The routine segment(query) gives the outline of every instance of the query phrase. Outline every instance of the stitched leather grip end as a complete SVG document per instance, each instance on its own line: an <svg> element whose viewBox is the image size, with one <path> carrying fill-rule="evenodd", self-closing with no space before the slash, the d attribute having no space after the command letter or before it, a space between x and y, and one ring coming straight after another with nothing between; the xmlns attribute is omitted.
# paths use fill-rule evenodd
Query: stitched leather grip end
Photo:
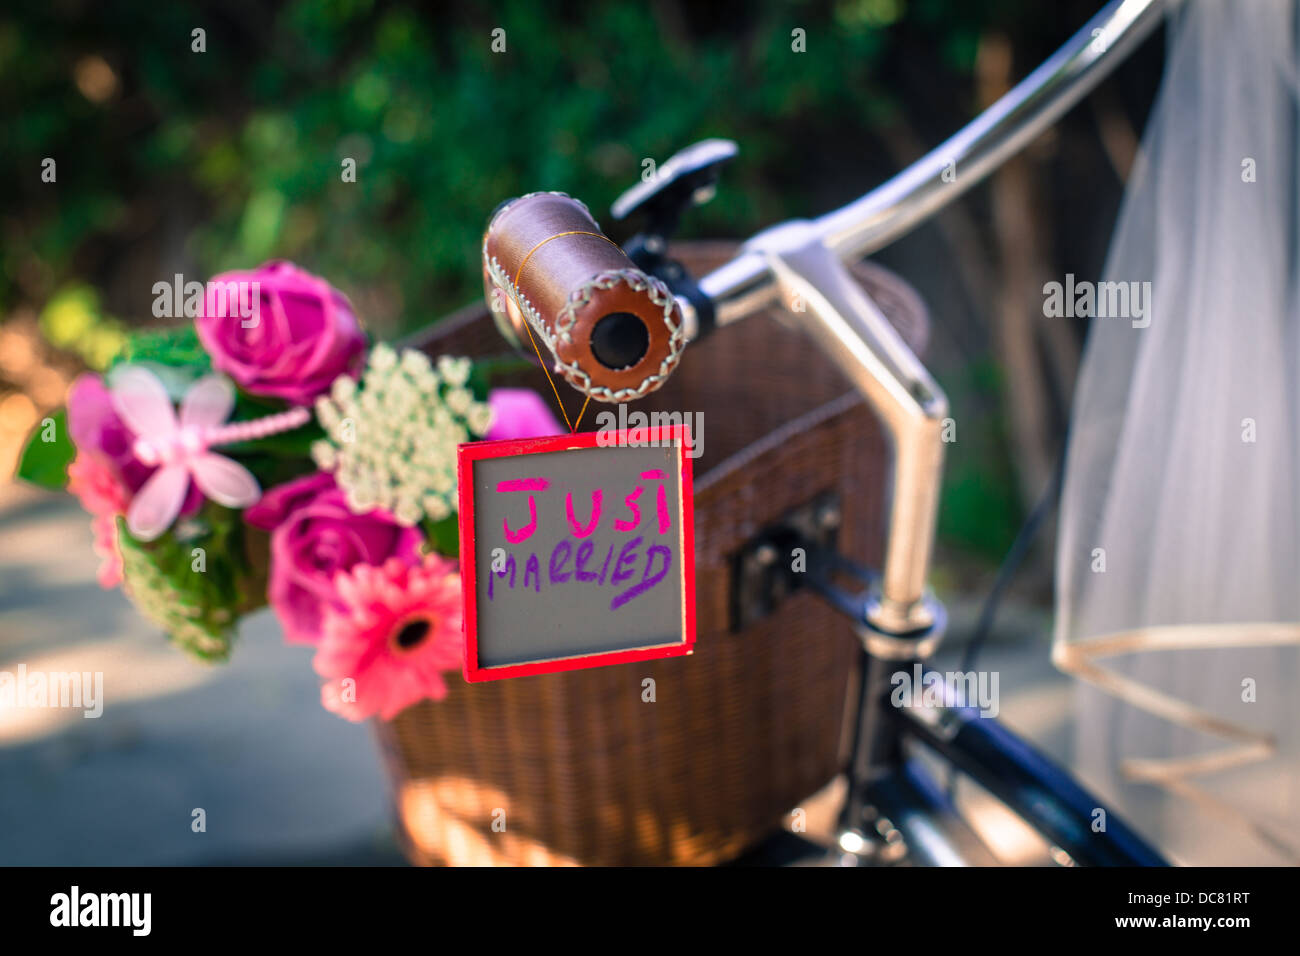
<svg viewBox="0 0 1300 956"><path fill-rule="evenodd" d="M555 368L573 387L600 402L624 402L639 398L661 386L678 363L685 341L679 305L663 283L637 269L618 246L606 238L584 204L561 193L534 193L504 204L492 217L483 240L483 262L489 298L499 288L512 325L525 328L520 336L551 352Z"/></svg>

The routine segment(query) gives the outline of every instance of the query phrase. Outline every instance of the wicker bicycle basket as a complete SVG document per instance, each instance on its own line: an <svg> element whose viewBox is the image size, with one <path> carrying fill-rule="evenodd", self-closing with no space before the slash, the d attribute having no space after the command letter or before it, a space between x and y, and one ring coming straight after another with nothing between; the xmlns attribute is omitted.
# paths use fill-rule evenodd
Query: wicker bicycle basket
<svg viewBox="0 0 1300 956"><path fill-rule="evenodd" d="M638 409L704 413L703 454L694 461L698 637L693 656L470 685L454 680L445 700L418 704L376 727L392 774L400 834L414 863L461 865L704 865L732 859L779 827L785 814L839 773L846 759L846 726L855 664L854 638L846 621L809 593L796 593L755 624L734 631L730 605L734 555L765 524L823 495L836 495L842 517L839 550L865 563L879 563L888 457L879 427L844 379L804 335L770 314L755 315L688 347L679 369L663 388L635 405ZM470 308L438 323L418 345L433 354L500 355L505 347L486 308ZM922 303L908 285L880 267L864 263L855 273L912 347L920 351L929 328ZM729 243L681 245L674 253L696 274L721 264L735 251ZM552 395L540 368L521 373L516 382ZM654 702L643 701L643 679L655 679Z"/></svg>

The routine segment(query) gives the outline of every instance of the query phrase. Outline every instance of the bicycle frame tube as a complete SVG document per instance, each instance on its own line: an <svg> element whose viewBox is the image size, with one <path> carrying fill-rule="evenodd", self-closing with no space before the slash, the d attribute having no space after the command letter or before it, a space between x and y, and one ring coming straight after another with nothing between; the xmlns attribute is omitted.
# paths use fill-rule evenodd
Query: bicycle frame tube
<svg viewBox="0 0 1300 956"><path fill-rule="evenodd" d="M974 708L946 704L942 707L891 709L891 716L901 721L903 733L915 737L961 771L968 774L1078 864L1089 866L1165 866L1167 862L1111 809L1081 787L1068 773L993 719L984 717Z"/></svg>
<svg viewBox="0 0 1300 956"><path fill-rule="evenodd" d="M712 301L717 325L729 324L778 301L794 315L879 415L895 452L885 557L879 594L866 610L864 641L926 632L936 620L935 608L925 593L937 510L943 455L940 431L949 406L941 389L849 273L846 264L888 244L963 194L1036 137L1110 73L1157 25L1164 10L1182 0L1112 0L1047 61L990 108L935 150L857 201L812 221L792 221L762 232L745 244L738 258L700 280L699 288Z"/></svg>

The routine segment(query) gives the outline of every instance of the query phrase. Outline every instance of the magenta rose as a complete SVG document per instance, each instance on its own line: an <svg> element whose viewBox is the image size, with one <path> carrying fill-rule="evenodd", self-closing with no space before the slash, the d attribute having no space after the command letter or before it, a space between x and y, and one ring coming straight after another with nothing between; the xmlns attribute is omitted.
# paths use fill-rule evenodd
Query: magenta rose
<svg viewBox="0 0 1300 956"><path fill-rule="evenodd" d="M245 511L246 522L271 533L268 600L283 627L286 642L315 644L320 640L324 606L339 606L333 582L336 572L351 570L357 564L381 565L392 556L417 565L424 536L418 529L402 527L388 512L379 509L360 516L352 513L330 474L316 473L268 490L259 502Z"/></svg>
<svg viewBox="0 0 1300 956"><path fill-rule="evenodd" d="M498 388L489 392L488 403L492 411L492 423L484 440L519 439L563 434L564 430L548 406L538 394L528 389Z"/></svg>
<svg viewBox="0 0 1300 956"><path fill-rule="evenodd" d="M211 279L206 288L202 314L195 318L197 332L216 369L225 373L249 393L280 398L296 405L310 405L341 373L356 375L367 343L347 298L327 282L284 261L274 261L248 272L226 272Z"/></svg>

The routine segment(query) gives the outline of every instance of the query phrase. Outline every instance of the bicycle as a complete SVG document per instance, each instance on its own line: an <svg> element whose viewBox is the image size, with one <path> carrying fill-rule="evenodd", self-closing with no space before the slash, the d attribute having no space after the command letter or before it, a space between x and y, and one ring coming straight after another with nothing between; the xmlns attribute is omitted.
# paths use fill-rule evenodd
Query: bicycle
<svg viewBox="0 0 1300 956"><path fill-rule="evenodd" d="M852 620L860 642L858 709L848 788L833 848L807 846L805 855L842 863L991 863L994 859L959 818L951 800L913 751L918 744L993 794L1050 842L1057 864L1161 866L1166 861L1118 816L1043 755L988 717L948 696L940 705L890 704L891 675L921 669L942 639L946 621L943 607L926 587L938 505L947 399L937 383L847 269L847 264L885 247L962 195L1066 112L1150 34L1164 14L1167 0L1113 0L1033 73L945 143L858 200L814 220L786 222L757 234L725 265L696 280L668 256L668 241L683 211L708 197L737 146L725 140L707 140L677 153L652 180L625 192L611 209L618 220L638 213L646 224L623 248L628 260L671 294L669 334L648 329L635 312L611 311L582 331L586 365L558 354L556 319L531 306L531 298L555 299L562 282L534 264L528 296L515 289L510 308L493 309L504 337L522 351L545 345L572 385L606 400L636 397L671 373L685 345L774 303L784 306L862 394L892 440L894 459L883 568L869 572L814 541L794 524L766 528L747 545L746 552L803 547L808 555L807 573L783 573L783 588L809 587ZM512 222L520 257L516 282L543 241ZM552 227L550 236L584 234L611 241L576 213L574 223ZM490 294L510 282L489 257L485 238L485 266ZM657 371L636 385L621 370L647 363ZM863 591L850 594L833 581L836 573L858 579ZM614 254L597 242L593 262ZM1093 826L1102 810L1107 824Z"/></svg>

